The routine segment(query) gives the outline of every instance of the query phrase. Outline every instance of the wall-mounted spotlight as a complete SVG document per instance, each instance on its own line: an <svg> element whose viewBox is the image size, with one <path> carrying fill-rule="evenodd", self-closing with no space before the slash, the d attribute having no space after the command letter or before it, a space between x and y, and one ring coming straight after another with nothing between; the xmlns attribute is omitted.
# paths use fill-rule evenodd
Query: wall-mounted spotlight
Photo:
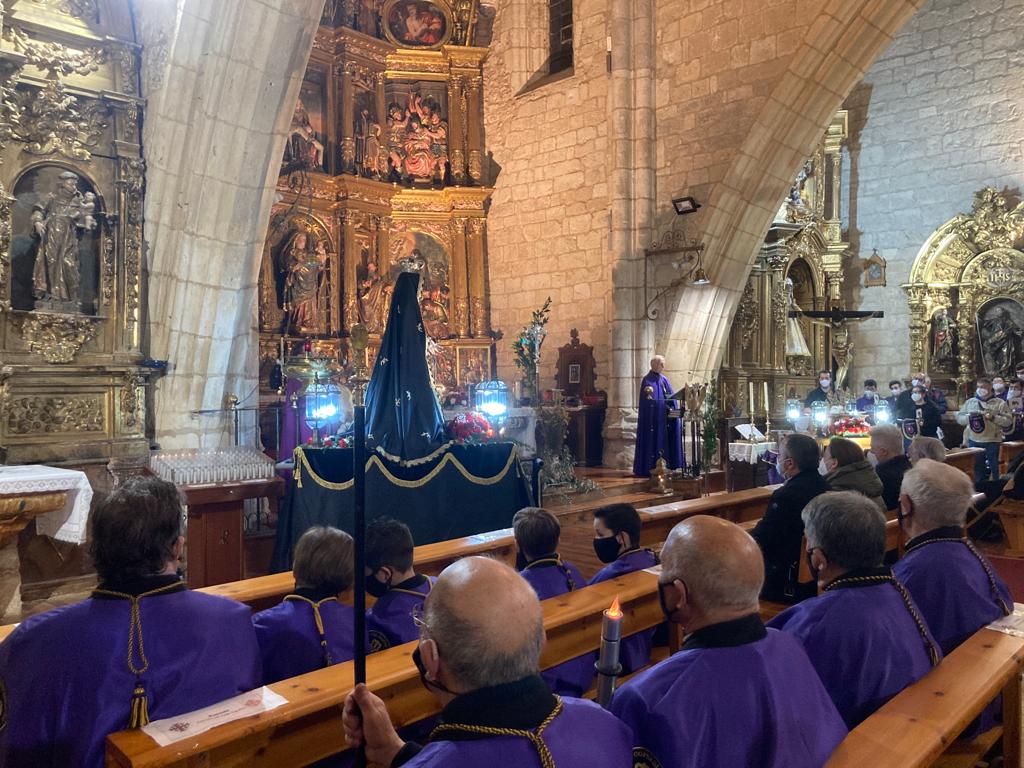
<svg viewBox="0 0 1024 768"><path fill-rule="evenodd" d="M675 198L671 201L677 215L684 215L696 212L702 206L691 196Z"/></svg>

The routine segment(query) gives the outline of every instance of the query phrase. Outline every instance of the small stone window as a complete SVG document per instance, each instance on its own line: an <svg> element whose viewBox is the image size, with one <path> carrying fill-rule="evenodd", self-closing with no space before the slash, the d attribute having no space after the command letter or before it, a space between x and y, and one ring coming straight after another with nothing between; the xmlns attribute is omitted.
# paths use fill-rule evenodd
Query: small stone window
<svg viewBox="0 0 1024 768"><path fill-rule="evenodd" d="M573 65L573 5L572 0L549 0L549 74L554 74L572 69Z"/></svg>

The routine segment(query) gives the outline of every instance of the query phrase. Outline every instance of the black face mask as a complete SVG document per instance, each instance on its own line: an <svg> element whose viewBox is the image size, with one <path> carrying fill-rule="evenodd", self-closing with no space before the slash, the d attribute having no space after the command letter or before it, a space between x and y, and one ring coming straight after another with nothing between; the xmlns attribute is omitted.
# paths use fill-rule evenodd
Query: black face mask
<svg viewBox="0 0 1024 768"><path fill-rule="evenodd" d="M429 680L426 675L427 671L421 657L419 644L412 654L412 659L418 671L421 683L427 690L433 689L445 693L452 693L448 688L441 683Z"/></svg>
<svg viewBox="0 0 1024 768"><path fill-rule="evenodd" d="M381 582L374 574L365 579L365 588L367 593L378 599L385 595L391 588L391 579L389 578L387 582Z"/></svg>
<svg viewBox="0 0 1024 768"><path fill-rule="evenodd" d="M619 554L620 544L616 538L614 536L605 538L594 538L593 545L596 556L604 563L610 563L616 560Z"/></svg>
<svg viewBox="0 0 1024 768"><path fill-rule="evenodd" d="M521 571L526 568L529 562L525 555L521 551L517 551L515 562L515 568L517 571Z"/></svg>

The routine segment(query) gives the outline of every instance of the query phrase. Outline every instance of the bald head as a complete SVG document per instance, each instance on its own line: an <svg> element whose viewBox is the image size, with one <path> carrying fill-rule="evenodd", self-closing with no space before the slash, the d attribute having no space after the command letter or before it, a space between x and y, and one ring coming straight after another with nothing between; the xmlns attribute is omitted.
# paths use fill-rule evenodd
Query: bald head
<svg viewBox="0 0 1024 768"><path fill-rule="evenodd" d="M443 571L424 602L424 638L433 639L437 644L439 654L451 674L467 690L512 682L537 673L544 634L540 603L532 587L513 569L493 559L482 557L469 557L455 562Z"/></svg>
<svg viewBox="0 0 1024 768"><path fill-rule="evenodd" d="M662 551L663 581L678 579L686 584L690 601L705 614L727 611L757 611L759 594L764 580L763 556L756 542L740 527L723 519L709 516L695 516L681 522L672 529Z"/></svg>

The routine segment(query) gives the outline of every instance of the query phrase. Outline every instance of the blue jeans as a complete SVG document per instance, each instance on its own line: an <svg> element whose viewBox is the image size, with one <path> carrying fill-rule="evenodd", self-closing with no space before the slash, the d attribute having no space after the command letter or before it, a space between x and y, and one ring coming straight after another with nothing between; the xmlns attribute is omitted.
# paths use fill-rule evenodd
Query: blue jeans
<svg viewBox="0 0 1024 768"><path fill-rule="evenodd" d="M968 439L968 445L972 447L984 448L984 453L976 456L974 474L976 483L989 479L999 479L999 459L1001 442L978 442Z"/></svg>

